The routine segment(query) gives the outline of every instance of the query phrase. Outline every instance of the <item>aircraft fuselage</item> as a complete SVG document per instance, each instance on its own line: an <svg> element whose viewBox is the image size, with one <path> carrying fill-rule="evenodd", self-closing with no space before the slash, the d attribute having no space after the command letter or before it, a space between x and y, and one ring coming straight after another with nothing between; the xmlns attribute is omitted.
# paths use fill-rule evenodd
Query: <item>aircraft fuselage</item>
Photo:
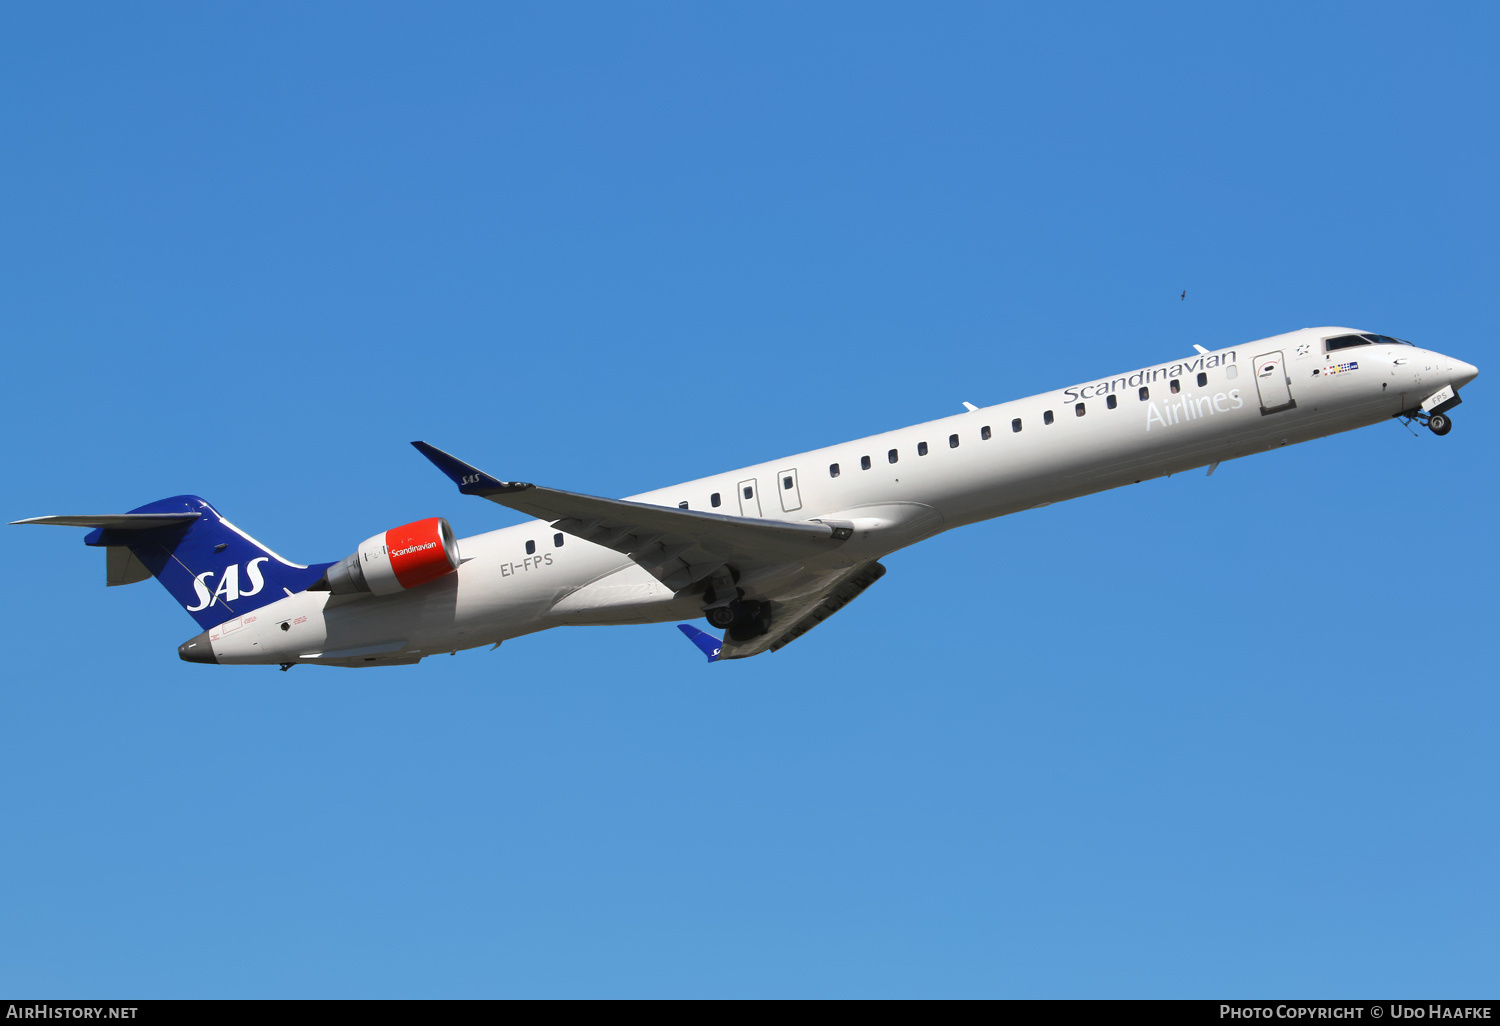
<svg viewBox="0 0 1500 1026"><path fill-rule="evenodd" d="M942 531L1083 495L1214 464L1419 412L1422 402L1445 388L1459 389L1478 373L1467 363L1407 344L1367 344L1329 352L1324 340L1352 329L1307 329L1131 371L642 493L635 502L769 520L847 522L853 537L814 560L740 575L736 582L745 599L785 602L802 580L874 560ZM386 665L414 662L427 655L489 645L556 626L665 622L703 616L704 596L696 589L674 591L629 557L536 520L460 540L461 567L443 578L399 594L347 596L312 590L295 593L206 631L216 663Z"/></svg>

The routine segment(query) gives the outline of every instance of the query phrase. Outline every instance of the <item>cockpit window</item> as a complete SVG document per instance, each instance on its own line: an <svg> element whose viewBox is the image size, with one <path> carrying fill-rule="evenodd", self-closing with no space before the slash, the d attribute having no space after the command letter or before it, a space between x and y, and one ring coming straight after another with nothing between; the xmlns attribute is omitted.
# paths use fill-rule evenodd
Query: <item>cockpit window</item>
<svg viewBox="0 0 1500 1026"><path fill-rule="evenodd" d="M1413 346L1413 344L1390 336L1369 334L1351 334L1326 339L1326 351L1331 352L1352 347L1376 344L1395 344Z"/></svg>

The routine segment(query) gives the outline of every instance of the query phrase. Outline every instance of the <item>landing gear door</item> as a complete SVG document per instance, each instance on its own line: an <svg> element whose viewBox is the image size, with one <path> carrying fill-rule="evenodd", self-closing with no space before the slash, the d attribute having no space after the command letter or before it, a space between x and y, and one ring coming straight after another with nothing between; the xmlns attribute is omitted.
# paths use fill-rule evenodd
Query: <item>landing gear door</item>
<svg viewBox="0 0 1500 1026"><path fill-rule="evenodd" d="M748 517L762 517L756 478L739 482L738 489L741 516Z"/></svg>
<svg viewBox="0 0 1500 1026"><path fill-rule="evenodd" d="M796 469L789 469L779 472L778 477L779 487L778 492L784 512L791 512L801 509L801 502Z"/></svg>
<svg viewBox="0 0 1500 1026"><path fill-rule="evenodd" d="M1276 351L1256 357L1254 364L1257 388L1263 416L1296 407L1296 403L1292 396L1283 352Z"/></svg>

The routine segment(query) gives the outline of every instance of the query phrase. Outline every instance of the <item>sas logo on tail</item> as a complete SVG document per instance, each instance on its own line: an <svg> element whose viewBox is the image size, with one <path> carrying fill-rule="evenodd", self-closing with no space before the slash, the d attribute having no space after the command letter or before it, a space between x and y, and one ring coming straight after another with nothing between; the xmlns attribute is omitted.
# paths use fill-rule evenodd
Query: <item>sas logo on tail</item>
<svg viewBox="0 0 1500 1026"><path fill-rule="evenodd" d="M269 561L269 557L257 557L245 564L245 576L249 587L241 591L240 584L240 566L232 563L223 570L223 575L211 593L207 583L217 571L208 571L194 576L193 585L198 604L185 607L188 612L202 611L222 598L227 605L243 597L254 596L262 591L265 582L259 565Z"/></svg>

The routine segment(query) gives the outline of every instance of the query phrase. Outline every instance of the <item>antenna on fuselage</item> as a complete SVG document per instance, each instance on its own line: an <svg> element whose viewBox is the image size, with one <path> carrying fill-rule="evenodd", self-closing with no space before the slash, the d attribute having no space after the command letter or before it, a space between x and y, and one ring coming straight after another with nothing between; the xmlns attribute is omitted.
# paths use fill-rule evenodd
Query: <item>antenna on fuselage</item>
<svg viewBox="0 0 1500 1026"><path fill-rule="evenodd" d="M966 401L962 402L962 404L965 408L967 412L975 412L979 409L976 406Z"/></svg>
<svg viewBox="0 0 1500 1026"><path fill-rule="evenodd" d="M1204 356L1208 355L1210 351L1198 344L1194 344L1194 348L1200 356Z"/></svg>

